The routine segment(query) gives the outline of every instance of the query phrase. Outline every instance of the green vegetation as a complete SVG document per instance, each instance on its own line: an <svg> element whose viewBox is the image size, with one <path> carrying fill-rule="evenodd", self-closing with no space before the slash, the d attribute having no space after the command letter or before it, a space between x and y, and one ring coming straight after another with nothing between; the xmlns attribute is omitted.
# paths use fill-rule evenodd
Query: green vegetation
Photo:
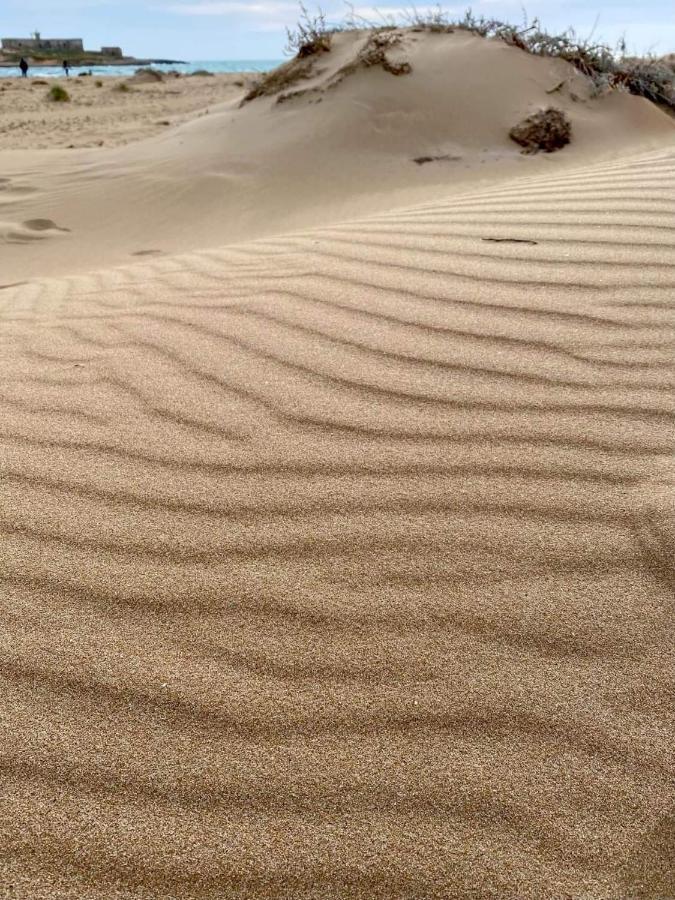
<svg viewBox="0 0 675 900"><path fill-rule="evenodd" d="M56 84L51 87L48 93L48 99L53 102L70 102L71 98L68 92L60 85Z"/></svg>
<svg viewBox="0 0 675 900"><path fill-rule="evenodd" d="M129 93L133 91L127 83L121 82L113 87L114 91L122 93Z"/></svg>

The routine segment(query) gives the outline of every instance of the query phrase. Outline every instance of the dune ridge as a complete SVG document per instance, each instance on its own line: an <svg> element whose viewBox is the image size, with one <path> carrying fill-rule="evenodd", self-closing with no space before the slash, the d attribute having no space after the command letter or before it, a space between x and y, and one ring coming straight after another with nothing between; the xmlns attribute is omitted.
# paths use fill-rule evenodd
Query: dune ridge
<svg viewBox="0 0 675 900"><path fill-rule="evenodd" d="M675 288L675 150L670 146L648 154L486 187L389 212L202 252L143 259L121 268L2 285L0 293L0 576L3 622L2 882L13 896L34 898L187 897L668 897L673 895L672 606L673 292Z"/></svg>

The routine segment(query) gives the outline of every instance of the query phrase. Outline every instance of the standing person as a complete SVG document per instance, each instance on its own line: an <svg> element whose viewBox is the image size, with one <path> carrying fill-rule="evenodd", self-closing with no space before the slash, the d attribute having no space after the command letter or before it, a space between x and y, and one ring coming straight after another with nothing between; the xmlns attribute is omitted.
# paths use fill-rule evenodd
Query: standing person
<svg viewBox="0 0 675 900"><path fill-rule="evenodd" d="M27 61L22 56L19 63L19 67L24 78L27 77L29 67Z"/></svg>
<svg viewBox="0 0 675 900"><path fill-rule="evenodd" d="M69 77L69 73L70 65L67 59L63 59L63 68L67 77Z"/></svg>

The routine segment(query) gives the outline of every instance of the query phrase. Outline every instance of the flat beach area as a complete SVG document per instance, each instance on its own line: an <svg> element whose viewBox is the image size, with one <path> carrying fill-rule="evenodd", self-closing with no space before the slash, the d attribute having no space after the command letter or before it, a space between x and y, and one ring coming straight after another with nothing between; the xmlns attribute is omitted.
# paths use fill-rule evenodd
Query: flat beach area
<svg viewBox="0 0 675 900"><path fill-rule="evenodd" d="M71 100L50 103L47 85L0 79L0 704L1 754L0 896L25 900L150 900L156 898L455 898L531 900L673 898L673 688L675 167L675 120L663 108L624 91L602 91L574 66L471 34L399 29L380 43L368 32L336 33L328 50L271 76L166 77L158 82L62 78ZM552 105L571 123L571 143L554 153L523 153L508 133L517 122Z"/></svg>
<svg viewBox="0 0 675 900"><path fill-rule="evenodd" d="M161 81L146 77L73 76L56 79L41 76L39 69L34 69L30 78L0 77L0 150L72 149L114 147L149 137L201 115L207 115L210 108L239 96L253 76L240 73L173 77L165 74ZM70 101L58 103L49 102L49 92L56 83L70 94Z"/></svg>

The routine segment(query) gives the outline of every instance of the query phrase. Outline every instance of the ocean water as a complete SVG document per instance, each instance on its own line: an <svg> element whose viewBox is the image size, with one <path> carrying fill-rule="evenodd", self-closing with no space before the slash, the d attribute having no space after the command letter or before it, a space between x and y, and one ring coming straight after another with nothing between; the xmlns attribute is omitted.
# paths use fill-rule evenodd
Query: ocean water
<svg viewBox="0 0 675 900"><path fill-rule="evenodd" d="M270 70L283 62L280 58L275 60L232 60L210 61L195 61L176 64L153 64L153 68L162 71L177 71L183 74L187 74L202 69L213 73L262 72ZM134 74L139 66L97 66L71 67L71 77L75 77L82 72L91 72L93 76L100 77L110 76L119 77L127 77ZM60 67L32 67L29 73L32 77L63 77L63 71ZM17 77L20 73L18 68L0 68L0 77Z"/></svg>

